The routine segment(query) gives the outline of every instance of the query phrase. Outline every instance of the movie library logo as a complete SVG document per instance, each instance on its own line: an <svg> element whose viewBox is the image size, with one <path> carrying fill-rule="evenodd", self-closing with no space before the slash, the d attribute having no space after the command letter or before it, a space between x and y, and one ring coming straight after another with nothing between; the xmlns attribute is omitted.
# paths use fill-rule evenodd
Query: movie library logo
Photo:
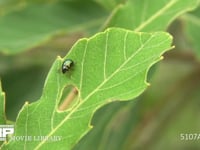
<svg viewBox="0 0 200 150"><path fill-rule="evenodd" d="M7 136L13 134L14 134L14 125L0 125L0 141L5 141Z"/></svg>
<svg viewBox="0 0 200 150"><path fill-rule="evenodd" d="M6 141L6 140L9 135L9 140L14 141L39 141L52 142L61 141L62 137L63 136L26 136L28 135L24 136L12 136L13 133L14 135L14 125L0 125L0 141Z"/></svg>

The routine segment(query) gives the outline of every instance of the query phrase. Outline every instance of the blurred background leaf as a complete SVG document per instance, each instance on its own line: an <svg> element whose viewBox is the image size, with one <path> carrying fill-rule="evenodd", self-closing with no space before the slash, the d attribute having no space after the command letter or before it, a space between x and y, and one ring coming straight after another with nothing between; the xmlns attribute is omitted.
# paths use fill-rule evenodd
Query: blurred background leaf
<svg viewBox="0 0 200 150"><path fill-rule="evenodd" d="M200 61L200 44L198 39L200 38L199 30L200 28L200 7L197 7L199 8L194 11L183 16L182 19L185 20L186 24L185 31L184 29L186 36L187 34L187 38L190 44L190 49L194 49L193 50L196 54L196 55Z"/></svg>
<svg viewBox="0 0 200 150"><path fill-rule="evenodd" d="M87 30L91 32L91 28L98 28L101 24L104 19L105 21L105 11L95 4L91 2L87 2L83 5L77 2L60 2L58 3L40 4L35 4L31 3L27 5L22 9L15 11L5 15L0 18L0 35L1 33L0 42L0 49L3 53L12 54L21 52L35 47L40 45L50 39L55 35L71 33L78 32L87 32Z"/></svg>
<svg viewBox="0 0 200 150"><path fill-rule="evenodd" d="M110 18L106 21L105 27L122 27L128 29L130 29L136 31L143 31L149 32L162 30L166 30L170 23L180 15L197 7L199 0L171 0L167 1L163 0L159 1L155 0L148 1L150 0L128 0L126 4L125 5L121 5L115 9L112 13Z"/></svg>
<svg viewBox="0 0 200 150"><path fill-rule="evenodd" d="M6 123L5 110L5 94L2 90L1 83L0 81L0 125L5 124Z"/></svg>
<svg viewBox="0 0 200 150"><path fill-rule="evenodd" d="M128 1L126 0L94 0L108 10L112 10L118 6L118 5L123 4Z"/></svg>

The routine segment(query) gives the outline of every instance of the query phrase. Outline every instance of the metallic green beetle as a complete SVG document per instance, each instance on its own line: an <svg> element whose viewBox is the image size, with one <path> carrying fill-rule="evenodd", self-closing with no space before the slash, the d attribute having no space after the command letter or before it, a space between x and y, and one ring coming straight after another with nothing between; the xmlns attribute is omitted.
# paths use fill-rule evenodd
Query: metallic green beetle
<svg viewBox="0 0 200 150"><path fill-rule="evenodd" d="M71 59L67 59L63 62L62 67L62 72L63 74L70 70L70 69L74 64L74 63Z"/></svg>

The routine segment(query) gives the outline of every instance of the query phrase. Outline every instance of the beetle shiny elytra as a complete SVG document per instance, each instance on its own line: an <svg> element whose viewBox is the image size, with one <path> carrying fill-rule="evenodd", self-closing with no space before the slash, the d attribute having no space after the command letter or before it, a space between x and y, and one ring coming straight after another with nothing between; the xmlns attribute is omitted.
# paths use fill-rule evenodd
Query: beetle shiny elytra
<svg viewBox="0 0 200 150"><path fill-rule="evenodd" d="M72 67L74 63L71 59L67 59L63 62L62 67L62 72L63 74L70 70L71 66Z"/></svg>

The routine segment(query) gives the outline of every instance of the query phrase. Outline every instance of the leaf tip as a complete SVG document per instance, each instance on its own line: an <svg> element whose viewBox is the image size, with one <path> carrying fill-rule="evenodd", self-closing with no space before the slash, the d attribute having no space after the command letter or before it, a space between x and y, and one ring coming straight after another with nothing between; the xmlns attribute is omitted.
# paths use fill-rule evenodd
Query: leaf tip
<svg viewBox="0 0 200 150"><path fill-rule="evenodd" d="M25 105L29 105L29 102L27 100L24 105L27 106Z"/></svg>
<svg viewBox="0 0 200 150"><path fill-rule="evenodd" d="M146 84L148 87L152 85L151 84L147 82L146 83Z"/></svg>
<svg viewBox="0 0 200 150"><path fill-rule="evenodd" d="M164 56L160 56L160 60L163 60L164 58Z"/></svg>
<svg viewBox="0 0 200 150"><path fill-rule="evenodd" d="M90 124L89 123L89 127L91 130L94 126Z"/></svg>
<svg viewBox="0 0 200 150"><path fill-rule="evenodd" d="M57 59L63 60L62 59L60 56L57 56Z"/></svg>

